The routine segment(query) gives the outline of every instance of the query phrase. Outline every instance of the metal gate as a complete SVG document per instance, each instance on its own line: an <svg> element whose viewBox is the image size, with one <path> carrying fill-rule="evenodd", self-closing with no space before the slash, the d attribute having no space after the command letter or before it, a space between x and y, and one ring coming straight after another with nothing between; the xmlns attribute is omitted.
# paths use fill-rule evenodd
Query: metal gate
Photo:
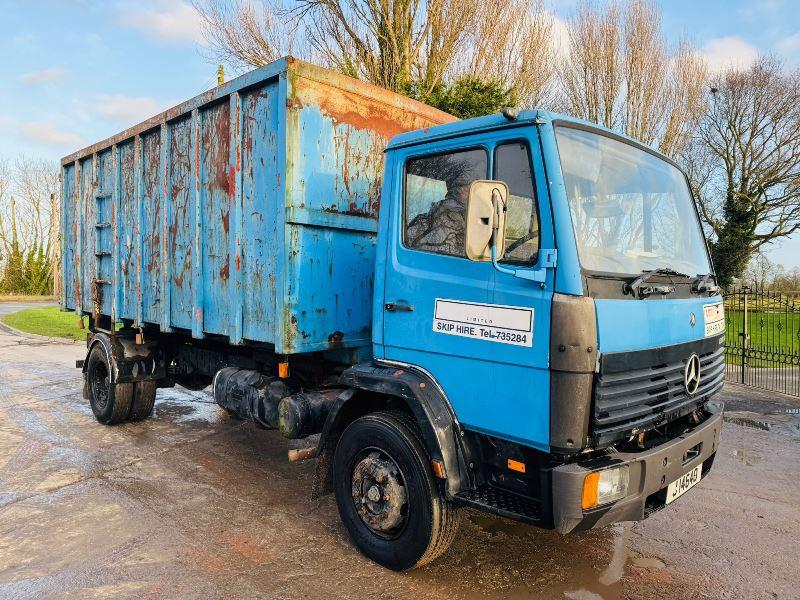
<svg viewBox="0 0 800 600"><path fill-rule="evenodd" d="M726 380L767 390L793 395L800 396L800 304L781 293L757 288L743 287L733 289L724 295L726 323Z"/></svg>

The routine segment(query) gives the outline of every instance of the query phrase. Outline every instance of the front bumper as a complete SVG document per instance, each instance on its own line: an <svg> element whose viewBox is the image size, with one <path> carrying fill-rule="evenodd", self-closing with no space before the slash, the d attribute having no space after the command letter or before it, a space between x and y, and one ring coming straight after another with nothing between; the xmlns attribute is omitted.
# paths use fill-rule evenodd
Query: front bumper
<svg viewBox="0 0 800 600"><path fill-rule="evenodd" d="M616 522L641 520L654 511L664 506L666 498L666 487L699 464L703 465L702 476L707 475L718 447L722 421L722 410L719 404L719 409L691 431L656 447L637 453L618 453L556 467L552 473L552 500L554 528L562 533L566 533L604 526ZM588 473L606 468L628 464L630 476L627 496L608 505L589 510L583 510L581 505L584 480Z"/></svg>

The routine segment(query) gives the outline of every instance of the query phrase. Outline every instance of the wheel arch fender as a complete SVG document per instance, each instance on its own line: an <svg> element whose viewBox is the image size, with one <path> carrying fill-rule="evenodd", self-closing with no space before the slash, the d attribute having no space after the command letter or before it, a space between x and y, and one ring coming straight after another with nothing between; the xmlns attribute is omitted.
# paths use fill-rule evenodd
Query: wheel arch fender
<svg viewBox="0 0 800 600"><path fill-rule="evenodd" d="M351 421L367 413L384 408L388 401L403 405L414 417L420 428L426 449L431 459L440 461L444 467L444 488L449 498L463 490L473 487L469 466L473 451L462 434L462 429L442 389L431 375L411 365L393 365L374 362L353 366L343 372L339 382L347 388L333 403L323 428L318 445L318 461L313 493L314 498L332 491L332 456L340 435Z"/></svg>
<svg viewBox="0 0 800 600"><path fill-rule="evenodd" d="M94 348L98 345L103 348L110 369L111 381L116 381L116 362L113 358L111 339L106 333L99 332L93 334L89 339L87 343L86 357L82 366L82 372L85 376L87 372L89 362L89 358Z"/></svg>
<svg viewBox="0 0 800 600"><path fill-rule="evenodd" d="M87 373L88 360L93 348L99 344L104 350L110 369L111 383L129 383L146 380L158 380L166 377L166 366L157 339L141 344L136 344L132 336L118 333L111 335L104 332L95 332L87 342L86 358L83 363L82 372Z"/></svg>

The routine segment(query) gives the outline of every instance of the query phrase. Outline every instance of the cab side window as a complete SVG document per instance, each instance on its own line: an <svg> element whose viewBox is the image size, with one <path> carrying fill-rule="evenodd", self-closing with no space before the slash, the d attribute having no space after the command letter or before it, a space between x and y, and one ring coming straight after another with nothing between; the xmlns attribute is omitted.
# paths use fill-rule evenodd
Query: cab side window
<svg viewBox="0 0 800 600"><path fill-rule="evenodd" d="M469 149L409 159L406 165L404 187L404 240L407 248L466 258L465 238L467 198L472 181L487 178L488 168L488 156L484 149Z"/></svg>
<svg viewBox="0 0 800 600"><path fill-rule="evenodd" d="M509 186L508 207L506 217L506 247L502 261L523 264L533 264L537 261L539 245L539 227L538 208L535 193L530 148L526 142L518 141L496 146L494 156L494 174L493 179L503 181Z"/></svg>

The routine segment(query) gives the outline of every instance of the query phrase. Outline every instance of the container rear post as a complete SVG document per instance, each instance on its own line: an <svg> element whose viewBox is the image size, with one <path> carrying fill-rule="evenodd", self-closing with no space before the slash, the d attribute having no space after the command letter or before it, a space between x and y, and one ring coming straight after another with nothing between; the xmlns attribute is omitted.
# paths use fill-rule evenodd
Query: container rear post
<svg viewBox="0 0 800 600"><path fill-rule="evenodd" d="M67 307L67 289L66 278L68 273L67 264L66 238L67 238L66 229L68 220L67 209L69 202L67 195L67 185L65 169L66 168L62 167L61 175L60 190L61 201L60 206L60 225L58 241L61 265L61 285L59 303L61 311L66 311Z"/></svg>
<svg viewBox="0 0 800 600"><path fill-rule="evenodd" d="M241 102L241 96L239 92L231 92L230 97L230 128L228 189L230 214L229 257L230 314L232 321L229 328L229 340L231 344L241 344L242 340L243 320L243 298L241 282L242 242L242 185L241 162L242 127Z"/></svg>
<svg viewBox="0 0 800 600"><path fill-rule="evenodd" d="M82 257L84 252L83 243L84 217L83 196L81 183L82 179L82 164L81 160L75 160L75 185L76 201L75 203L77 223L77 229L75 255L75 282L74 286L75 300L75 311L82 316L83 300L83 264Z"/></svg>

